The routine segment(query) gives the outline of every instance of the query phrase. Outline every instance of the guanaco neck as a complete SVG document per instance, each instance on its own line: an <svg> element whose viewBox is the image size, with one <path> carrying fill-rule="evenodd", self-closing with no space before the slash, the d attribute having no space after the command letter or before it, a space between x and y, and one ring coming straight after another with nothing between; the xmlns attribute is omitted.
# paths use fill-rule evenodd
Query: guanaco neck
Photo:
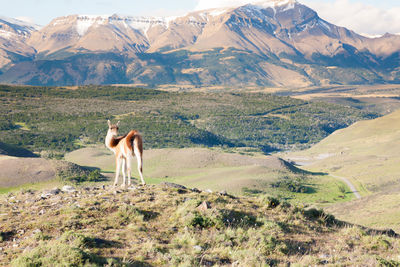
<svg viewBox="0 0 400 267"><path fill-rule="evenodd" d="M118 135L114 135L109 129L106 136L105 143L106 147L115 153L114 149L113 148L112 146L111 148L111 143L112 139L116 137Z"/></svg>

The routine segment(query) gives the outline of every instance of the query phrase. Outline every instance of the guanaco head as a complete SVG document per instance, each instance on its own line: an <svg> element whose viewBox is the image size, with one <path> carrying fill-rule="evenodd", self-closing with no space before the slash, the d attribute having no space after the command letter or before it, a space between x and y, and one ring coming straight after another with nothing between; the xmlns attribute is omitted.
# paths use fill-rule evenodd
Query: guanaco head
<svg viewBox="0 0 400 267"><path fill-rule="evenodd" d="M120 121L117 122L117 124L111 124L110 120L107 121L109 127L108 130L108 134L112 134L110 135L115 136L118 134L119 125Z"/></svg>

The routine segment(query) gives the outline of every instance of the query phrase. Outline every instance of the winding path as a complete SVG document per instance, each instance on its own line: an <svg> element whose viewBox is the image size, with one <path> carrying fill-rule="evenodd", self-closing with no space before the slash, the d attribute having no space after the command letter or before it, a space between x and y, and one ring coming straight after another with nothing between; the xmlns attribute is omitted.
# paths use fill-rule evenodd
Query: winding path
<svg viewBox="0 0 400 267"><path fill-rule="evenodd" d="M361 196L355 187L347 178L331 174L328 174L328 175L338 179L340 179L346 183L349 187L350 189L354 194L357 199L360 199L361 197Z"/></svg>
<svg viewBox="0 0 400 267"><path fill-rule="evenodd" d="M328 175L334 178L339 179L346 183L350 189L357 199L360 199L361 197L361 196L356 188L347 178L343 177L328 173L327 175ZM300 166L304 166L309 165L313 162L298 162L292 159L291 161L295 163L295 165Z"/></svg>

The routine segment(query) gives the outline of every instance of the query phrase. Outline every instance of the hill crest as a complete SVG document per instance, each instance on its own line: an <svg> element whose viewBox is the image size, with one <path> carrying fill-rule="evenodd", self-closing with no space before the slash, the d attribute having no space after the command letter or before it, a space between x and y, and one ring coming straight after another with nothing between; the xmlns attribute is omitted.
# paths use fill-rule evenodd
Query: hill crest
<svg viewBox="0 0 400 267"><path fill-rule="evenodd" d="M210 265L252 265L265 264L274 265L295 263L307 265L314 264L364 264L377 265L381 263L398 263L396 258L399 240L393 231L376 231L351 225L338 221L320 210L297 207L266 196L261 198L235 197L222 193L209 193L166 184L156 186L136 187L129 190L116 190L109 187L100 187L68 188L68 192L54 189L50 192L40 192L26 191L1 197L2 209L0 229L1 245L3 256L0 262L17 266L26 264L53 265L111 264L116 266L133 265L163 265L167 264ZM2 214L14 214L5 219Z"/></svg>

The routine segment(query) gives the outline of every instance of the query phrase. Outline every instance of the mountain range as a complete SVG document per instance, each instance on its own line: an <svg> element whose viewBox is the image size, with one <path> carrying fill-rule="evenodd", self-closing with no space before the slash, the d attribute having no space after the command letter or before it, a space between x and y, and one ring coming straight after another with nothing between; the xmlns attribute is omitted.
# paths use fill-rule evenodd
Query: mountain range
<svg viewBox="0 0 400 267"><path fill-rule="evenodd" d="M348 29L334 25L319 17L315 11L294 0L268 0L260 3L229 8L195 11L179 17L137 17L117 15L105 16L73 15L56 18L43 27L0 16L0 83L42 85L125 84L145 84L151 86L167 84L204 86L220 85L233 86L282 86L295 87L337 84L400 83L400 36L388 33L378 38L368 38Z"/></svg>

